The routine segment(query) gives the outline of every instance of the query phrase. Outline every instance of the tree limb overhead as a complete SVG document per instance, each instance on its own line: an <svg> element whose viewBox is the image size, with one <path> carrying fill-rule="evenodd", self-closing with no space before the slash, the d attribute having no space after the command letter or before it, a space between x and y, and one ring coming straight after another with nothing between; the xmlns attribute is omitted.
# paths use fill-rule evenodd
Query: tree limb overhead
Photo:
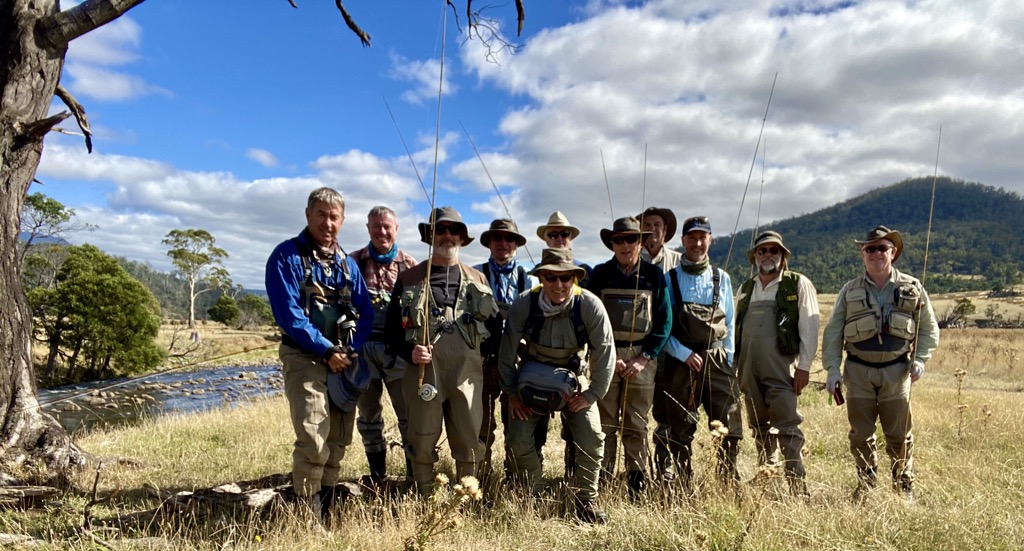
<svg viewBox="0 0 1024 551"><path fill-rule="evenodd" d="M53 15L39 19L36 25L36 40L40 47L50 50L54 50L66 48L70 41L81 36L114 20L145 0L86 0L76 6L59 12Z"/></svg>
<svg viewBox="0 0 1024 551"><path fill-rule="evenodd" d="M55 93L69 108L74 115L79 126L84 136L88 153L92 153L91 129L83 107L73 96L70 92L61 85L57 85Z"/></svg>
<svg viewBox="0 0 1024 551"><path fill-rule="evenodd" d="M342 0L336 0L336 5L343 17L349 29L353 31L360 39L364 47L370 46L370 35L364 31L358 26L344 7Z"/></svg>

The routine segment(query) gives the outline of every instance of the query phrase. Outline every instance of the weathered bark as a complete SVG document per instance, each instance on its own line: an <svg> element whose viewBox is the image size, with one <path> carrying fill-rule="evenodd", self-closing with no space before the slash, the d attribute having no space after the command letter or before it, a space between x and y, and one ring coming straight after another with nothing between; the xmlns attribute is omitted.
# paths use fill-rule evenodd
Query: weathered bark
<svg viewBox="0 0 1024 551"><path fill-rule="evenodd" d="M70 115L65 113L47 117L47 113L59 81L69 41L115 19L143 0L90 0L62 13L58 0L0 0L0 106L0 484L18 481L51 483L63 481L74 467L83 464L83 455L55 420L40 410L31 357L32 314L22 285L18 241L21 208L40 161L45 133Z"/></svg>

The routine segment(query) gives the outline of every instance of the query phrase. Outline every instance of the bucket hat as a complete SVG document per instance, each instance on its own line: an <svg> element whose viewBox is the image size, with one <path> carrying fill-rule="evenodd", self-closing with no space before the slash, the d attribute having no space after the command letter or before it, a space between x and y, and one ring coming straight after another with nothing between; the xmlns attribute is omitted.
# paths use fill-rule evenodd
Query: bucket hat
<svg viewBox="0 0 1024 551"><path fill-rule="evenodd" d="M782 251L783 257L783 261L788 261L791 255L791 251L783 245L782 236L777 232L769 230L762 233L756 238L753 246L747 250L747 258L751 263L756 265L755 256L757 249L766 244L777 244Z"/></svg>
<svg viewBox="0 0 1024 551"><path fill-rule="evenodd" d="M489 247L491 238L494 233L504 233L512 235L516 238L516 243L517 247L525 245L526 241L526 237L520 234L514 221L510 219L496 219L491 222L489 229L481 234L479 240L484 247Z"/></svg>
<svg viewBox="0 0 1024 551"><path fill-rule="evenodd" d="M545 248L542 252L542 257L541 262L534 267L529 273L534 276L538 276L539 272L573 272L578 282L588 275L585 269L574 264L572 251L568 249L561 249Z"/></svg>
<svg viewBox="0 0 1024 551"><path fill-rule="evenodd" d="M455 208L450 206L444 206L433 209L433 221L435 225L443 223L449 223L458 227L463 247L471 243L475 239L468 236L467 226L463 222L461 216ZM432 243L431 221L419 223L418 227L422 242L431 245Z"/></svg>

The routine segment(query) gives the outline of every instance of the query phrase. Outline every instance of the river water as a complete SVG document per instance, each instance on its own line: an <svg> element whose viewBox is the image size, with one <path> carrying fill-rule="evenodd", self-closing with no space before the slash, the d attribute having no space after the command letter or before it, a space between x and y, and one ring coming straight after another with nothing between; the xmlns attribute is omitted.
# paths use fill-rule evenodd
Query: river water
<svg viewBox="0 0 1024 551"><path fill-rule="evenodd" d="M39 400L45 411L57 418L65 429L72 433L102 427L114 427L134 423L143 418L173 413L197 412L246 402L252 399L274 396L283 393L283 382L279 366L242 366L180 371L157 374L141 379L114 379L39 390Z"/></svg>

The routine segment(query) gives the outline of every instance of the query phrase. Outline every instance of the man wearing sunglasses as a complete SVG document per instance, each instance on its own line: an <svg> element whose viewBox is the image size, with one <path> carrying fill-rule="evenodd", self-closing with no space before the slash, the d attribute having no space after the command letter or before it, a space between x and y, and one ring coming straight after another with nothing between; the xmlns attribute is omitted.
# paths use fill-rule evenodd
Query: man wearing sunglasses
<svg viewBox="0 0 1024 551"><path fill-rule="evenodd" d="M648 457L647 422L654 396L654 382L658 356L667 341L671 313L662 269L640 257L643 240L650 238L651 232L641 230L639 219L628 217L615 220L611 229L601 229L600 238L613 253L612 259L594 267L587 289L601 298L612 324L616 350L615 370L608 392L597 404L605 437L602 478L607 481L614 475L617 462L617 442L620 429L629 494L634 500L645 491L647 484L645 474Z"/></svg>
<svg viewBox="0 0 1024 551"><path fill-rule="evenodd" d="M436 450L444 424L458 479L475 473L484 451L479 435L483 419L482 388L483 377L481 345L500 320L491 290L482 273L458 260L460 249L473 241L459 213L452 207L435 208L429 223L420 223L418 227L422 241L432 246L431 258L403 272L396 283L388 308L385 330L391 350L408 362L403 379L403 392L407 398L408 436L407 449L412 461L413 479L421 495L431 494L434 484L433 466L439 459Z"/></svg>
<svg viewBox="0 0 1024 551"><path fill-rule="evenodd" d="M555 211L549 216L548 223L537 228L537 235L544 240L548 248L572 251L572 242L580 233L579 228L573 226L561 211ZM563 415L560 435L565 443L564 454L564 468L565 478L570 480L573 476L576 463L575 453L576 449L572 435ZM585 271L578 283L579 287L586 288L592 267L573 258L572 263Z"/></svg>
<svg viewBox="0 0 1024 551"><path fill-rule="evenodd" d="M537 284L536 279L529 275L517 258L517 248L526 244L526 238L518 232L518 228L514 221L509 219L496 219L491 222L489 229L481 234L479 242L491 252L488 261L473 267L482 273L488 282L497 303L502 319L506 318L511 303L523 293ZM492 449L497 425L495 421L495 405L500 402L500 416L505 444L504 466L506 479L513 473L511 450L508 445L508 396L500 392L497 357L502 335L502 331L494 331L484 342L482 348L484 355L483 370L484 374L483 391L484 419L481 428L480 437L486 448L478 471L482 477L488 475L491 469ZM544 418L537 426L535 433L536 449L540 452L546 442L548 418Z"/></svg>
<svg viewBox="0 0 1024 551"><path fill-rule="evenodd" d="M679 482L686 491L692 491L692 443L700 417L698 408L703 407L709 421L709 428L718 428L718 476L724 483L733 484L739 477L736 465L739 443L742 438L742 423L739 405L740 391L733 359L734 343L733 317L734 309L731 281L727 272L710 265L708 253L712 240L711 228L707 216L691 217L684 222L682 240L685 253L678 266L665 275L673 307L671 333L667 343L665 364L657 372L654 412L655 420L668 427L667 431L656 431L655 438L670 454L670 464L657 464L665 481L674 479L673 468L678 469Z"/></svg>
<svg viewBox="0 0 1024 551"><path fill-rule="evenodd" d="M614 339L610 322L603 306L597 297L575 284L586 272L573 263L571 250L547 248L543 252L541 262L530 272L541 280L541 286L514 301L508 312L508 318L499 353L500 382L502 391L509 395L510 411L509 439L515 458L515 465L535 494L542 492L545 486L534 438L535 425L553 410L564 411L564 421L570 428L579 451L576 455L579 462L569 483L576 493L576 514L584 523L607 524L607 514L597 506L599 475L603 451L603 435L596 403L607 393L614 367ZM525 349L519 354L521 341L525 341Z"/></svg>
<svg viewBox="0 0 1024 551"><path fill-rule="evenodd" d="M854 500L862 500L877 483L878 460L875 440L876 422L881 424L891 465L892 486L906 500L913 501L913 458L914 444L910 403L910 387L924 374L924 367L938 344L939 332L930 300L919 280L892 267L903 251L903 240L898 231L880 225L867 233L863 240L856 240L866 272L846 283L837 296L832 315L823 333L822 347L823 365L828 372L826 389L833 393L840 384L845 386L851 452L857 468L858 485L854 493ZM846 353L845 369L840 373L844 349Z"/></svg>
<svg viewBox="0 0 1024 551"><path fill-rule="evenodd" d="M737 365L740 373L749 425L753 432L759 465L776 467L779 449L785 461L782 466L792 495L808 497L802 451L805 441L800 425L803 419L797 408L798 397L809 382L809 370L816 353L819 323L819 312L816 290L808 278L787 268L791 252L783 243L782 236L773 230L759 234L746 256L756 270L756 275L742 284L736 296Z"/></svg>

